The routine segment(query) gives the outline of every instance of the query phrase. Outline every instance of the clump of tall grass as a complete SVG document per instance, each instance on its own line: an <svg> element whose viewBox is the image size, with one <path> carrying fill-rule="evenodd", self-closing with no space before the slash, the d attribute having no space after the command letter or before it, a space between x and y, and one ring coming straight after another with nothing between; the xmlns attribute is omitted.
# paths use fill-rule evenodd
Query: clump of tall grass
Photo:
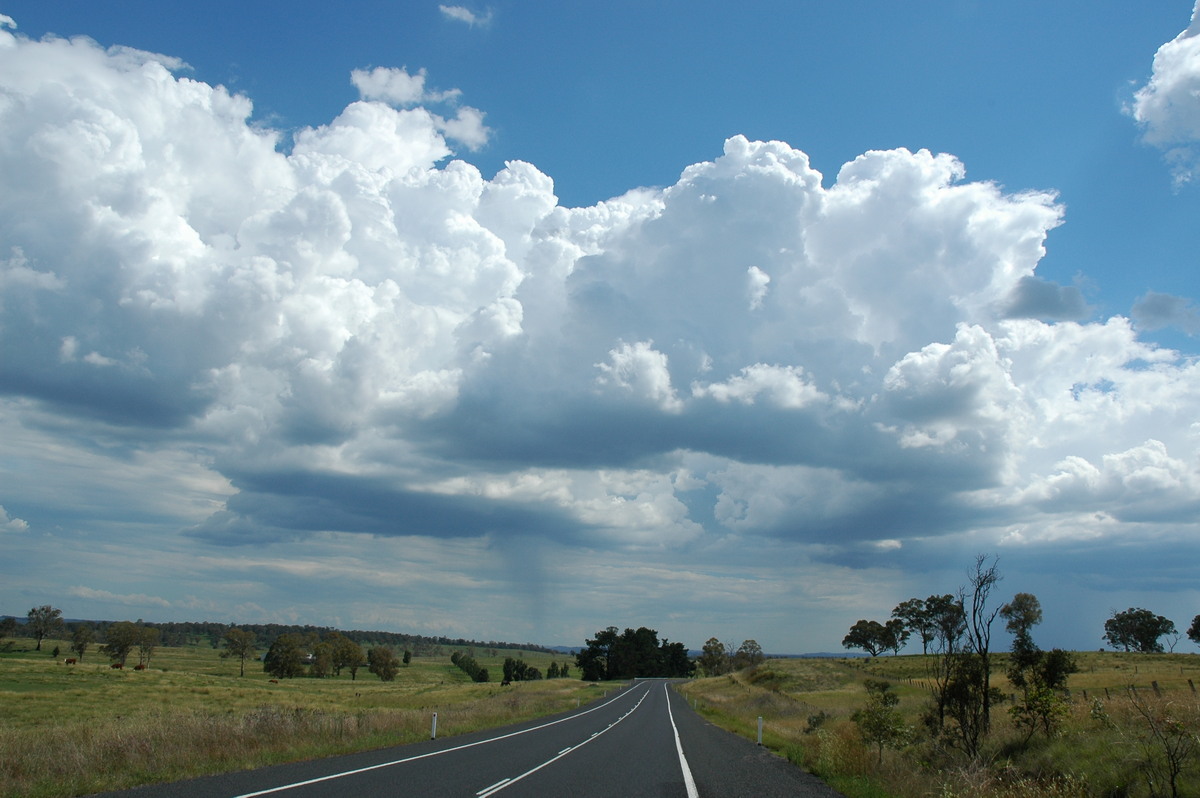
<svg viewBox="0 0 1200 798"><path fill-rule="evenodd" d="M990 798L1090 798L1096 794L1085 778L1070 774L1060 774L1042 777L1021 773L1011 768L1003 768L998 771L977 765L959 768L943 774L937 795L941 798L976 798L981 795Z"/></svg>
<svg viewBox="0 0 1200 798"><path fill-rule="evenodd" d="M1200 797L1200 702L1185 671L1195 669L1196 658L1091 654L1073 697L1064 704L1060 722L1031 734L1016 722L1004 703L993 707L991 731L974 759L938 737L919 733L901 750L870 751L852 717L868 700L862 684L873 676L895 677L906 724L920 728L920 716L930 700L928 686L912 676L921 657L880 658L868 661L825 661L814 666L806 661L771 661L771 676L743 674L694 682L681 688L712 721L750 737L757 715L765 718L764 742L852 798L1040 798L1115 798ZM1151 683L1136 690L1119 685L1131 675ZM801 688L819 681L822 689L810 692Z"/></svg>
<svg viewBox="0 0 1200 798"><path fill-rule="evenodd" d="M266 705L242 713L162 710L131 717L95 722L58 724L42 729L17 731L0 729L0 795L24 798L56 798L181 779L282 762L414 742L429 739L433 709L370 709L347 711ZM438 737L484 729L574 707L576 701L559 694L518 691L497 691L438 709Z"/></svg>
<svg viewBox="0 0 1200 798"><path fill-rule="evenodd" d="M264 707L243 715L161 712L107 722L58 725L41 730L18 732L0 730L0 794L8 796L49 796L74 795L196 776L291 759L330 754L357 747L365 741L376 741L379 745L412 741L428 736L429 727L416 710L391 710L350 713Z"/></svg>

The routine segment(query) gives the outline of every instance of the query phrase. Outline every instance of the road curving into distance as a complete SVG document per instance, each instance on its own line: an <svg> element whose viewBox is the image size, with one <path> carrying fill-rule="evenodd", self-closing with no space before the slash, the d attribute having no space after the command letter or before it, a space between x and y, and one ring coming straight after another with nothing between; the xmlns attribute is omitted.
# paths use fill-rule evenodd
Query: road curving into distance
<svg viewBox="0 0 1200 798"><path fill-rule="evenodd" d="M819 780L750 742L718 728L699 717L665 680L638 680L602 701L568 713L499 729L398 747L104 794L109 798L341 798L345 796L417 795L426 798L526 798L569 795L573 798L704 798L722 796L829 798L840 795Z"/></svg>

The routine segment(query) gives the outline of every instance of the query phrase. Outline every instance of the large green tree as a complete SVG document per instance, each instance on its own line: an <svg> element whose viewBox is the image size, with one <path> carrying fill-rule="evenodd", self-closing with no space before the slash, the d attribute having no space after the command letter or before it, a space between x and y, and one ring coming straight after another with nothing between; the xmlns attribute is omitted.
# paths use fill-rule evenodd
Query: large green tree
<svg viewBox="0 0 1200 798"><path fill-rule="evenodd" d="M332 645L332 663L335 676L340 676L343 669L350 671L352 681L356 679L357 670L363 665L367 663L367 657L361 646L340 633L335 632L330 636L329 641Z"/></svg>
<svg viewBox="0 0 1200 798"><path fill-rule="evenodd" d="M137 644L139 656L139 665L142 669L148 667L154 651L161 639L161 629L154 627L140 626Z"/></svg>
<svg viewBox="0 0 1200 798"><path fill-rule="evenodd" d="M82 662L85 654L95 640L95 633L93 629L90 625L81 623L74 629L72 637L71 649L77 656L79 661Z"/></svg>
<svg viewBox="0 0 1200 798"><path fill-rule="evenodd" d="M711 637L704 645L696 664L701 673L707 676L715 676L722 675L730 671L732 667L732 656L727 645L715 637Z"/></svg>
<svg viewBox="0 0 1200 798"><path fill-rule="evenodd" d="M105 642L100 651L115 662L124 665L130 652L139 645L141 638L141 627L134 623L127 621L119 621L109 625L104 632Z"/></svg>
<svg viewBox="0 0 1200 798"><path fill-rule="evenodd" d="M900 621L909 634L916 634L922 642L922 654L927 654L929 645L934 639L936 629L934 619L931 611L924 600L917 598L913 598L900 603L894 608L891 614L893 619Z"/></svg>
<svg viewBox="0 0 1200 798"><path fill-rule="evenodd" d="M842 644L846 649L859 648L874 657L890 648L891 637L885 625L873 620L859 619L850 629L847 635L843 639Z"/></svg>
<svg viewBox="0 0 1200 798"><path fill-rule="evenodd" d="M1102 638L1115 647L1121 648L1125 651L1150 652L1162 652L1164 648L1159 638L1176 633L1175 624L1168 619L1143 608L1130 608L1125 611L1115 613L1104 623L1105 633Z"/></svg>
<svg viewBox="0 0 1200 798"><path fill-rule="evenodd" d="M1043 615L1040 603L1034 594L1021 592L1014 595L1013 599L1000 609L1000 615L1006 622L1006 628L1014 637L1013 650L1028 649L1034 648L1031 635L1031 628L1042 621Z"/></svg>
<svg viewBox="0 0 1200 798"><path fill-rule="evenodd" d="M756 666L762 663L766 658L764 653L761 647L756 640L750 639L743 642L734 655L734 668L739 670L744 668Z"/></svg>
<svg viewBox="0 0 1200 798"><path fill-rule="evenodd" d="M941 595L932 595L925 600L925 604L933 631L931 643L935 653L943 653L957 649L965 632L966 618L962 603L951 593Z"/></svg>
<svg viewBox="0 0 1200 798"><path fill-rule="evenodd" d="M612 653L610 679L629 679L641 676L654 676L661 675L661 669L658 662L659 650L659 643L656 631L645 627L640 627L635 630L627 628L614 645Z"/></svg>
<svg viewBox="0 0 1200 798"><path fill-rule="evenodd" d="M503 663L502 670L504 682L521 681L532 681L542 678L540 671L536 668L529 666L523 659L506 657ZM548 678L556 678L559 671L556 663L552 663Z"/></svg>
<svg viewBox="0 0 1200 798"><path fill-rule="evenodd" d="M308 652L306 648L305 640L301 635L294 633L285 633L278 636L272 643L264 659L263 670L278 679L298 677L304 675L304 661Z"/></svg>
<svg viewBox="0 0 1200 798"><path fill-rule="evenodd" d="M585 681L599 681L608 679L612 670L612 658L619 633L617 627L611 626L597 632L594 638L586 640L585 647L576 654L576 663L581 671L581 679Z"/></svg>
<svg viewBox="0 0 1200 798"><path fill-rule="evenodd" d="M232 626L222 637L225 649L220 655L223 658L235 657L239 660L240 668L239 676L244 676L245 664L246 660L257 656L257 637L250 631Z"/></svg>
<svg viewBox="0 0 1200 798"><path fill-rule="evenodd" d="M687 648L683 643L679 642L672 643L664 638L660 646L659 666L661 676L668 678L687 678L694 675L696 666L689 656Z"/></svg>
<svg viewBox="0 0 1200 798"><path fill-rule="evenodd" d="M394 680L400 668L400 661L389 647L376 646L369 650L367 657L369 671L377 676L382 681L388 682Z"/></svg>
<svg viewBox="0 0 1200 798"><path fill-rule="evenodd" d="M660 642L656 631L645 627L627 628L619 635L615 626L596 633L596 637L587 641L586 647L576 654L576 664L580 667L582 680L589 681L651 677L688 677L694 672L695 666L688 657L686 647L679 643L671 643L665 639Z"/></svg>
<svg viewBox="0 0 1200 798"><path fill-rule="evenodd" d="M27 628L36 641L35 650L41 650L42 641L46 638L61 631L63 626L62 611L48 604L32 608L28 612Z"/></svg>

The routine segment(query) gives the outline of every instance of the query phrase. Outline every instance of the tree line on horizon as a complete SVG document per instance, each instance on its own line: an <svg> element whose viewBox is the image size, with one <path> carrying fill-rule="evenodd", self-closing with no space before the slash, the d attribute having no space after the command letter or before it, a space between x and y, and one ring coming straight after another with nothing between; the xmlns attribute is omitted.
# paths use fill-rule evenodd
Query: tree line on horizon
<svg viewBox="0 0 1200 798"><path fill-rule="evenodd" d="M402 658L378 639L409 641L413 636L384 633L343 632L325 627L269 624L238 626L206 623L88 622L64 622L61 610L48 604L31 609L23 625L10 615L0 622L0 638L13 635L19 630L36 639L36 651L44 639L66 632L71 634L71 649L82 662L95 643L100 653L122 667L133 650L138 650L139 667L147 667L157 645L209 644L224 648L220 656L239 659L239 673L244 677L246 661L258 659L264 635L276 632L262 658L262 669L275 679L338 676L346 670L354 681L362 665L385 682L393 680L402 665L409 665L414 652L404 647ZM658 631L642 627L620 631L614 625L596 633L575 656L580 678L589 681L621 680L646 677L687 678L697 673L717 675L760 663L766 658L756 640L746 640L737 650L710 637L698 658L693 661L685 644L658 639ZM570 664L553 661L545 675L519 658L505 657L503 683L572 676ZM487 682L491 676L474 658L472 641L443 638L415 638L468 648L452 652L451 661L474 681ZM520 649L556 654L544 646L525 645ZM368 650L359 641L366 637L376 644ZM497 654L496 644L488 643L489 654Z"/></svg>
<svg viewBox="0 0 1200 798"><path fill-rule="evenodd" d="M158 644L170 647L208 644L215 648L220 647L227 631L233 627L244 630L255 636L258 647L265 647L281 635L288 633L319 637L335 632L360 645L382 645L413 652L413 656L439 656L448 647L477 648L491 652L510 650L556 653L551 648L532 643L488 642L442 636L427 636L379 631L341 630L325 626L269 623L265 624L232 624L216 622L173 622L89 620L65 620L61 610L51 605L42 605L31 609L24 619L9 615L0 616L0 638L22 636L37 640L36 650L41 650L41 641L57 634L73 635L81 626L90 628L93 639L103 642L107 637L109 629L119 624L133 623L141 628L158 630Z"/></svg>

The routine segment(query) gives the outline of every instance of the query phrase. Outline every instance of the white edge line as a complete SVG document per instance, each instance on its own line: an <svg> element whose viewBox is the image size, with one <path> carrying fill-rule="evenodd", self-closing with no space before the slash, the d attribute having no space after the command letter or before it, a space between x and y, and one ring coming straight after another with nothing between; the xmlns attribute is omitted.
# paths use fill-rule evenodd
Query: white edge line
<svg viewBox="0 0 1200 798"><path fill-rule="evenodd" d="M569 721L598 710L630 694L631 690L621 690L618 694L608 701L584 711L573 714L567 717L526 729L450 748L356 769L315 778L303 781L239 795L234 798L252 798L332 780L453 752L517 736Z"/></svg>
<svg viewBox="0 0 1200 798"><path fill-rule="evenodd" d="M670 693L668 689L668 685L664 683L664 692L666 696L669 716L674 733L675 743L687 793L688 798L700 798L696 786L691 771L683 751L679 734L673 716L670 704Z"/></svg>

